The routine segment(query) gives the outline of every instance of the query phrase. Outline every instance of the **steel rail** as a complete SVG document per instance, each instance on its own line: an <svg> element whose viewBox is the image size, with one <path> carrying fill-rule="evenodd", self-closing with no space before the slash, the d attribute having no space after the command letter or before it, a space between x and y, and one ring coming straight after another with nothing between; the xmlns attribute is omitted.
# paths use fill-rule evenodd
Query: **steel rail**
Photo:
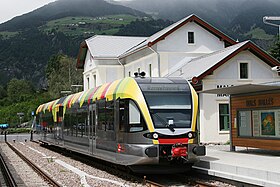
<svg viewBox="0 0 280 187"><path fill-rule="evenodd" d="M36 172L41 176L42 176L44 180L45 180L50 184L55 187L60 187L63 185L61 185L51 178L48 174L43 171L37 166L33 163L27 158L19 151L17 149L7 142L6 142L9 147L23 160Z"/></svg>
<svg viewBox="0 0 280 187"><path fill-rule="evenodd" d="M156 182L149 180L146 179L146 176L144 176L143 183L144 185L152 187L165 187L165 185L160 184Z"/></svg>
<svg viewBox="0 0 280 187"><path fill-rule="evenodd" d="M2 155L0 153L0 159L1 169L5 178L5 182L7 183L7 186L12 187L16 187L17 185L14 178L13 177L7 165L6 164L4 159Z"/></svg>
<svg viewBox="0 0 280 187"><path fill-rule="evenodd" d="M195 181L196 185L198 185L198 187L216 187L216 185L210 184L205 182L199 181Z"/></svg>

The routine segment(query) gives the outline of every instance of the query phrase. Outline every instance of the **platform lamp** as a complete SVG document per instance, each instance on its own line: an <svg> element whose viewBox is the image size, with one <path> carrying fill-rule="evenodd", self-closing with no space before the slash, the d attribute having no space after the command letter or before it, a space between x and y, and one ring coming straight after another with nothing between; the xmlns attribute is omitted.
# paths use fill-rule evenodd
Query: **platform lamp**
<svg viewBox="0 0 280 187"><path fill-rule="evenodd" d="M267 21L280 21L280 16L264 16L263 18L263 22L266 24L278 27L278 32L279 30L278 36L279 41L280 39L280 25L278 24L272 23Z"/></svg>

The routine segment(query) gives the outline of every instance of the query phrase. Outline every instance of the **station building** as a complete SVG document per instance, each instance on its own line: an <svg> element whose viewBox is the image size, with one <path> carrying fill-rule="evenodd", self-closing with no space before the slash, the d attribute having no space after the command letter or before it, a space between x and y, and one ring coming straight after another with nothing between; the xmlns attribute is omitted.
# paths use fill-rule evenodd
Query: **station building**
<svg viewBox="0 0 280 187"><path fill-rule="evenodd" d="M280 81L276 81L274 82L263 83L257 84L247 84L224 88L205 90L204 93L221 94L230 94L230 114L231 118L230 133L231 147L234 151L236 146L258 148L272 150L280 150L280 85Z"/></svg>
<svg viewBox="0 0 280 187"><path fill-rule="evenodd" d="M84 69L83 75L84 79L84 89L86 90L114 80L130 76L134 76L134 72L146 72L146 76L151 77L182 77L192 82L199 95L199 114L198 123L200 135L200 141L204 143L228 142L229 138L229 126L230 122L229 105L229 97L225 94L219 94L213 95L199 92L204 90L253 83L269 82L275 80L280 80L277 72L271 70L271 67L280 65L278 61L273 58L260 48L250 41L246 41L238 43L211 25L195 15L191 15L148 37L107 36L101 35L96 35L86 40L81 43L77 61L77 68Z"/></svg>

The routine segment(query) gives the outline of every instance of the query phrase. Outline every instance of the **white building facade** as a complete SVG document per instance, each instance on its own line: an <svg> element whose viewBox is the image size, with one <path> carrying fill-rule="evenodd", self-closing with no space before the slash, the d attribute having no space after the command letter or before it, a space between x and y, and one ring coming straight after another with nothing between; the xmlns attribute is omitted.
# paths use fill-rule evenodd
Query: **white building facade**
<svg viewBox="0 0 280 187"><path fill-rule="evenodd" d="M85 90L111 81L133 75L136 72L140 72L144 71L148 77L156 77L179 76L191 81L198 92L209 89L251 83L269 82L275 80L279 80L279 75L270 68L280 63L249 41L238 44L233 40L195 15L191 15L147 38L143 37L103 36L95 36L84 41L81 45L77 63L77 68L84 68L84 88ZM229 103L227 96L206 94L200 93L199 98L200 105L199 120L200 141L204 143L217 142L227 142L229 139Z"/></svg>

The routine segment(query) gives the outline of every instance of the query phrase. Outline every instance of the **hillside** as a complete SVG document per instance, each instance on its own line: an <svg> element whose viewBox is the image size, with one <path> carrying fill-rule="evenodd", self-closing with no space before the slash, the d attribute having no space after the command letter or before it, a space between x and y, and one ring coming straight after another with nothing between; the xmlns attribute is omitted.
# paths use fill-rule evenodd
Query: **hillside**
<svg viewBox="0 0 280 187"><path fill-rule="evenodd" d="M277 28L262 23L262 17L266 15L279 15L280 3L276 0L241 0L237 1L221 0L171 0L137 0L116 2L112 0L58 0L29 13L16 17L11 20L0 25L0 85L5 85L12 78L22 78L30 80L38 87L46 87L45 74L45 68L51 56L60 53L76 58L79 48L80 43L85 39L97 34L116 35L139 36L149 36L173 23L172 22L194 13L231 37L240 41L251 39L265 49L269 49L278 32Z"/></svg>
<svg viewBox="0 0 280 187"><path fill-rule="evenodd" d="M151 1L147 0L134 0L122 2L120 1L115 2L144 12L153 16L171 20L176 21L184 17L194 13L220 30L232 37L240 41L250 39L260 44L264 49L268 49L270 44L278 32L276 27L265 25L262 21L263 16L280 16L279 12L280 8L280 1L276 0L240 0L236 1L226 0L195 0L197 1L189 0L155 0Z"/></svg>
<svg viewBox="0 0 280 187"><path fill-rule="evenodd" d="M125 14L137 16L145 16L145 14L139 11L126 7L120 5L116 5L108 3L103 0L58 0L29 13L16 17L11 20L0 25L0 31L15 31L22 30L28 28L34 27L38 27L45 24L49 21L71 16L75 17L79 16L86 17L95 17L107 15Z"/></svg>
<svg viewBox="0 0 280 187"><path fill-rule="evenodd" d="M85 39L97 34L141 36L148 36L170 25L173 22L160 20L154 20L145 14L120 5L113 5L101 0L79 0L78 4L76 0L59 0L22 16L13 19L0 25L0 85L6 85L8 81L14 78L31 80L36 87L47 87L45 75L45 69L49 59L53 55L64 54L76 59L80 43ZM86 7L82 11L82 7Z"/></svg>

